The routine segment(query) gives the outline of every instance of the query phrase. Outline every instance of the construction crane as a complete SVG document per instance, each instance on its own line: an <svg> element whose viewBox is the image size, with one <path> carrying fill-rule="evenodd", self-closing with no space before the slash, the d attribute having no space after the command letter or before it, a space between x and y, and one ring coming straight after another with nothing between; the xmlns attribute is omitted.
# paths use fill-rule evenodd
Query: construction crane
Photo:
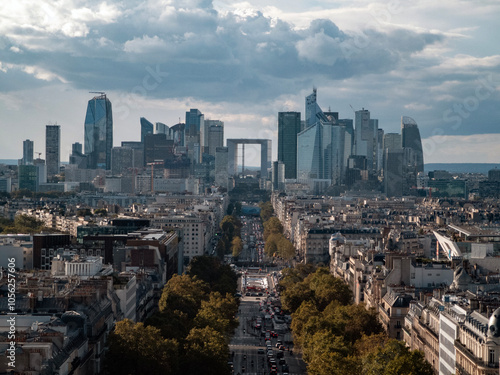
<svg viewBox="0 0 500 375"><path fill-rule="evenodd" d="M163 165L165 161L161 160L155 160L154 162L150 162L146 164L149 166L151 166L151 193L154 194L154 166L157 165Z"/></svg>
<svg viewBox="0 0 500 375"><path fill-rule="evenodd" d="M356 112L352 105L350 103L349 105L351 109L352 109L355 114Z"/></svg>
<svg viewBox="0 0 500 375"><path fill-rule="evenodd" d="M42 158L41 157L42 152L35 152L35 154L38 154L38 159Z"/></svg>

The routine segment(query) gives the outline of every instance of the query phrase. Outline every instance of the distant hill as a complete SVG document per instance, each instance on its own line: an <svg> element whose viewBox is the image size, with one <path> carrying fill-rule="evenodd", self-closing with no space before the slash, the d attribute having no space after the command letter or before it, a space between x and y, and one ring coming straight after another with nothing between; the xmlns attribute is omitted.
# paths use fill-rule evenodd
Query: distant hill
<svg viewBox="0 0 500 375"><path fill-rule="evenodd" d="M0 164L11 165L18 165L18 159L0 159Z"/></svg>
<svg viewBox="0 0 500 375"><path fill-rule="evenodd" d="M481 173L487 175L488 171L496 168L500 169L500 164L494 163L429 163L424 165L424 171L427 172L437 170L443 170L448 171L452 173Z"/></svg>

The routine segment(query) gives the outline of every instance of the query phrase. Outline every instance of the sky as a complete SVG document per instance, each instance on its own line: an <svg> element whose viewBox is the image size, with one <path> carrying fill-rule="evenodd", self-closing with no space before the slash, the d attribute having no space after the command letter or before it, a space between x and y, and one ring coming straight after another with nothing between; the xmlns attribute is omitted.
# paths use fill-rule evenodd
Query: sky
<svg viewBox="0 0 500 375"><path fill-rule="evenodd" d="M123 140L140 140L140 118L172 125L184 120L186 111L196 107L208 118L225 122L225 138L272 138L274 159L277 151L277 114L281 111L300 111L304 117L305 97L317 87L318 103L324 110L338 111L340 118L354 118L353 110L368 109L385 132L400 132L401 116L410 116L417 122L423 141L425 163L458 163L463 162L496 163L500 162L500 44L497 40L500 33L500 2L496 0L387 1L341 0L260 0L237 2L226 0L128 0L116 1L78 0L19 0L1 3L0 10L0 159L21 159L23 139L33 139L35 151L45 157L45 124L61 125L61 160L67 160L73 142L83 143L83 127L87 103L94 95L90 91L105 91L113 106L114 145L119 146ZM259 151L248 146L245 161L246 165L259 165Z"/></svg>

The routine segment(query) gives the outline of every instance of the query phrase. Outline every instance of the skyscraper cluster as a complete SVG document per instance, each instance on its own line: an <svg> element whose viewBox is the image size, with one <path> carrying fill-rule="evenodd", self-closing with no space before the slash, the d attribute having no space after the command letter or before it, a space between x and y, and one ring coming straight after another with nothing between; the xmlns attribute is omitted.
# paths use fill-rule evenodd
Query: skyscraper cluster
<svg viewBox="0 0 500 375"><path fill-rule="evenodd" d="M305 121L301 120L300 112L279 112L278 117L278 161L283 164L285 177L288 181L308 185L310 192L320 194L330 188L354 188L372 190L380 187L379 181L383 181L382 188L388 196L401 196L407 194L415 187L418 173L423 171L423 154L419 130L415 120L403 115L401 123L401 134L385 134L379 126L378 120L371 118L370 111L364 108L355 112L355 119L339 119L338 112L324 112L317 102L317 90L313 88L313 93L305 98Z"/></svg>

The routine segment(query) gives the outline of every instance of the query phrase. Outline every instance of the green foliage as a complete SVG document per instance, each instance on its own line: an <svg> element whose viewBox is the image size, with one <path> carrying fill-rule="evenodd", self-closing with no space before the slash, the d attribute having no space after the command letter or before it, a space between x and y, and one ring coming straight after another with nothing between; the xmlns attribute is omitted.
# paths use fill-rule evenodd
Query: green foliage
<svg viewBox="0 0 500 375"><path fill-rule="evenodd" d="M232 256L234 257L238 257L240 255L243 248L243 244L241 238L236 236L236 237L233 238L231 245Z"/></svg>
<svg viewBox="0 0 500 375"><path fill-rule="evenodd" d="M81 209L77 210L77 216L82 217L88 216L92 216L92 210L91 212L90 208L84 208L86 209Z"/></svg>
<svg viewBox="0 0 500 375"><path fill-rule="evenodd" d="M332 302L342 305L350 303L352 299L352 293L347 285L342 280L331 275L326 268L318 268L315 272L310 274L302 281L291 283L289 279L296 280L300 280L302 276L298 273L288 272L280 283L282 291L282 304L285 309L293 313L300 305L304 300L311 300L315 303L318 310L322 311Z"/></svg>
<svg viewBox="0 0 500 375"><path fill-rule="evenodd" d="M263 223L269 220L272 216L274 212L273 206L272 206L271 202L267 201L268 202L260 202L259 204L260 212L260 216Z"/></svg>
<svg viewBox="0 0 500 375"><path fill-rule="evenodd" d="M208 326L223 334L227 337L232 334L239 324L235 319L233 319L238 310L238 304L235 298L229 293L224 296L217 292L215 293L211 293L208 301L202 301L201 307L195 319L195 326L199 328L204 328Z"/></svg>
<svg viewBox="0 0 500 375"><path fill-rule="evenodd" d="M208 284L203 281L191 277L187 275L174 275L164 287L159 303L159 309L161 313L168 309L186 314L188 319L194 319L201 305L201 301L208 298L208 292L209 288Z"/></svg>
<svg viewBox="0 0 500 375"><path fill-rule="evenodd" d="M208 326L204 328L193 328L186 339L185 349L186 355L186 361L183 367L183 374L193 375L197 375L201 373L209 375L229 374L229 369L227 361L228 346L224 335L212 328Z"/></svg>
<svg viewBox="0 0 500 375"><path fill-rule="evenodd" d="M13 222L9 220L3 221L0 225L3 229L2 231L4 234L19 233L37 233L43 230L50 231L49 229L44 226L43 222L33 217L25 215L19 215L15 217Z"/></svg>
<svg viewBox="0 0 500 375"><path fill-rule="evenodd" d="M361 360L362 366L362 373L369 375L431 375L434 373L431 365L426 361L422 352L418 351L411 351L401 342L394 339L390 339L381 346L376 346L369 352L363 356Z"/></svg>
<svg viewBox="0 0 500 375"><path fill-rule="evenodd" d="M232 270L230 266L222 263L218 258L207 256L199 256L192 259L187 271L187 275L198 278L198 279L208 283L210 290L214 292L218 292L223 295L227 293L232 295L236 292L237 286L238 275Z"/></svg>
<svg viewBox="0 0 500 375"><path fill-rule="evenodd" d="M109 350L106 357L106 368L109 374L113 375L140 374L162 374L171 375L178 374L178 343L174 340L164 339L157 328L150 326L146 327L141 323L136 324L129 320L124 320L116 323L114 332L109 335Z"/></svg>
<svg viewBox="0 0 500 375"><path fill-rule="evenodd" d="M308 364L308 373L316 375L356 374L383 375L401 375L433 374L432 368L420 351L409 351L402 342L388 338L379 322L377 312L373 309L366 309L364 304L352 305L352 294L347 285L340 279L333 277L326 268L316 268L306 265L300 265L293 269L289 268L282 271L283 277L280 283L283 308L292 312L291 328L294 336L294 343L302 348L304 361Z"/></svg>
<svg viewBox="0 0 500 375"><path fill-rule="evenodd" d="M263 224L264 230L263 237L266 242L267 238L272 234L282 234L283 232L283 227L281 223L277 217L272 217Z"/></svg>

